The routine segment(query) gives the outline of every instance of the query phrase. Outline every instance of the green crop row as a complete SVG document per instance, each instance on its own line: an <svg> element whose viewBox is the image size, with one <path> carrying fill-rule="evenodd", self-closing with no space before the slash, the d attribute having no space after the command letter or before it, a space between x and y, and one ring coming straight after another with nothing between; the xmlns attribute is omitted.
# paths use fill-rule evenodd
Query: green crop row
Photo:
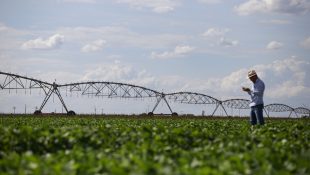
<svg viewBox="0 0 310 175"><path fill-rule="evenodd" d="M138 117L134 118L122 117L101 118L97 117L70 118L66 117L0 117L0 174L140 174L265 174L310 174L310 119L276 120L267 120L267 124L262 127L251 128L247 119L215 119L174 118Z"/></svg>

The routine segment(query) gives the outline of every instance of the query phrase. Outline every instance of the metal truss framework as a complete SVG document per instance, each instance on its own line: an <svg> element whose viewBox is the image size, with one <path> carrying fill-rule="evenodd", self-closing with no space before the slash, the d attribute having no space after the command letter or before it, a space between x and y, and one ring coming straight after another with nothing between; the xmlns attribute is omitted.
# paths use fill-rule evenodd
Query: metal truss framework
<svg viewBox="0 0 310 175"><path fill-rule="evenodd" d="M65 84L50 83L43 81L14 74L2 72L0 70L0 89L12 91L13 90L30 90L30 94L32 89L41 89L44 91L45 97L39 109L34 113L40 114L46 104L50 98L52 94L56 94L65 110L70 115L74 115L75 111L69 111L61 95L60 90L64 90L67 92L78 92L82 95L100 97L102 96L110 98L151 98L156 98L156 103L153 109L149 114L153 114L161 100L165 103L169 109L172 115L177 115L177 113L173 112L168 102L169 101L186 104L205 105L214 104L215 108L211 116L213 116L220 106L228 117L225 107L235 109L249 109L250 101L245 99L230 99L222 101L210 96L204 94L191 92L187 92L165 93L140 86L129 84L113 82L97 81L84 82ZM284 112L289 111L291 116L291 112L302 114L310 114L310 109L300 107L295 109L283 104L271 104L266 106L265 107L265 112L269 117L269 112Z"/></svg>
<svg viewBox="0 0 310 175"><path fill-rule="evenodd" d="M160 93L154 90L139 86L128 84L119 83L113 82L83 82L81 83L73 83L69 84L59 85L60 88L64 87L71 92L78 91L76 92L81 92L82 95L101 96L109 97L111 98L115 97L126 98L138 98L155 97L159 96Z"/></svg>
<svg viewBox="0 0 310 175"><path fill-rule="evenodd" d="M162 98L166 101L167 101L166 98L175 102L187 104L198 104L202 105L211 104L215 104L216 106L216 107L211 116L213 116L216 111L220 105L224 110L227 115L225 108L224 108L219 100L213 97L203 94L191 92L177 92L175 93L171 93L162 95Z"/></svg>
<svg viewBox="0 0 310 175"><path fill-rule="evenodd" d="M297 107L299 108L295 108L294 111L299 114L308 115L310 118L310 110L306 108L302 107Z"/></svg>
<svg viewBox="0 0 310 175"><path fill-rule="evenodd" d="M250 100L244 99L228 99L230 100L226 100L222 101L222 104L227 107L235 109L249 109Z"/></svg>
<svg viewBox="0 0 310 175"><path fill-rule="evenodd" d="M160 97L162 93L160 93L154 90L139 86L128 84L112 82L84 82L78 83L64 84L60 85L55 83L50 83L14 74L2 72L0 72L0 89L5 90L12 90L31 89L44 89L45 97L39 109L35 113L39 115L47 102L50 98L52 94L56 94L68 114L73 115L75 114L74 111L69 111L61 95L60 90L66 89L64 90L71 92L79 92L83 95L94 96L98 97L101 96L105 96L111 98L119 97L122 98L141 98Z"/></svg>
<svg viewBox="0 0 310 175"><path fill-rule="evenodd" d="M2 75L0 83L0 89L10 90L19 90L23 89L25 90L30 89L28 90L35 89L41 89L45 92L45 97L40 107L37 111L35 111L36 114L40 114L43 108L51 96L52 94L56 94L61 102L64 108L68 114L74 114L74 112L72 111L68 111L68 108L67 108L58 88L60 86L55 83L52 84L47 82L27 77L9 73L1 72L0 71L0 75Z"/></svg>
<svg viewBox="0 0 310 175"><path fill-rule="evenodd" d="M1 72L0 73L2 76L2 83L0 83L0 89L14 90L23 89L43 89L46 95L53 84L46 82L27 77L9 73Z"/></svg>
<svg viewBox="0 0 310 175"><path fill-rule="evenodd" d="M272 112L290 112L288 117L291 117L291 114L294 112L297 118L297 115L294 108L293 108L289 106L284 104L274 103L273 104L269 104L265 106L264 107L265 112L268 117L269 117L269 113Z"/></svg>

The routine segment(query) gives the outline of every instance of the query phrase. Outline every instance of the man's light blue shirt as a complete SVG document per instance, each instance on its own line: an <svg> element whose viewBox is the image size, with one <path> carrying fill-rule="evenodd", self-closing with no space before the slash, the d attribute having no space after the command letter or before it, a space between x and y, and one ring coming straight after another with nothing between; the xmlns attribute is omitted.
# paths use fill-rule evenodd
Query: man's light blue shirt
<svg viewBox="0 0 310 175"><path fill-rule="evenodd" d="M253 84L250 92L247 93L251 96L251 100L250 107L251 107L262 104L264 104L263 99L264 92L265 88L265 85L263 81L258 78L257 79L255 83L253 83Z"/></svg>

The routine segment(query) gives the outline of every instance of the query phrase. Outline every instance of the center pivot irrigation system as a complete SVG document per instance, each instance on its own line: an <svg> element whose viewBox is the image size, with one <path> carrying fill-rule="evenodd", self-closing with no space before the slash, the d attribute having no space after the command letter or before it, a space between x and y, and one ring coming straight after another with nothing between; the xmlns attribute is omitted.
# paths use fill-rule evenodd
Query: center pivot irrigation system
<svg viewBox="0 0 310 175"><path fill-rule="evenodd" d="M165 103L169 109L172 115L179 115L172 110L168 102L168 100L180 103L189 104L207 105L211 104L215 105L215 108L211 115L212 117L218 109L222 108L226 115L228 115L225 107L235 109L249 109L250 100L244 99L230 99L222 101L208 95L202 94L201 93L187 92L165 93L150 89L145 87L122 83L101 81L94 81L64 84L58 84L55 82L51 83L15 74L3 72L0 71L0 90L9 90L9 92L13 90L28 90L39 89L43 90L45 97L39 109L34 112L34 114L41 114L44 107L52 95L56 94L68 115L75 115L74 111L68 109L61 95L61 91L82 93L81 95L100 97L116 98L134 98L138 99L147 98L156 98L156 103L152 111L147 114L152 115L161 101ZM265 107L265 111L268 116L270 112L290 112L290 117L292 113L306 115L310 115L310 110L302 107L293 108L284 104L270 104Z"/></svg>

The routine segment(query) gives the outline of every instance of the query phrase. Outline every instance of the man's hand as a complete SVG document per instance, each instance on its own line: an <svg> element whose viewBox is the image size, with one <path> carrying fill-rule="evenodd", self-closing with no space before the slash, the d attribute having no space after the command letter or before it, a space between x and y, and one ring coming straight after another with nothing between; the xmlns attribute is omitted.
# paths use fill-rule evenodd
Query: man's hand
<svg viewBox="0 0 310 175"><path fill-rule="evenodd" d="M246 92L250 92L250 89L246 87L242 87L242 90Z"/></svg>

